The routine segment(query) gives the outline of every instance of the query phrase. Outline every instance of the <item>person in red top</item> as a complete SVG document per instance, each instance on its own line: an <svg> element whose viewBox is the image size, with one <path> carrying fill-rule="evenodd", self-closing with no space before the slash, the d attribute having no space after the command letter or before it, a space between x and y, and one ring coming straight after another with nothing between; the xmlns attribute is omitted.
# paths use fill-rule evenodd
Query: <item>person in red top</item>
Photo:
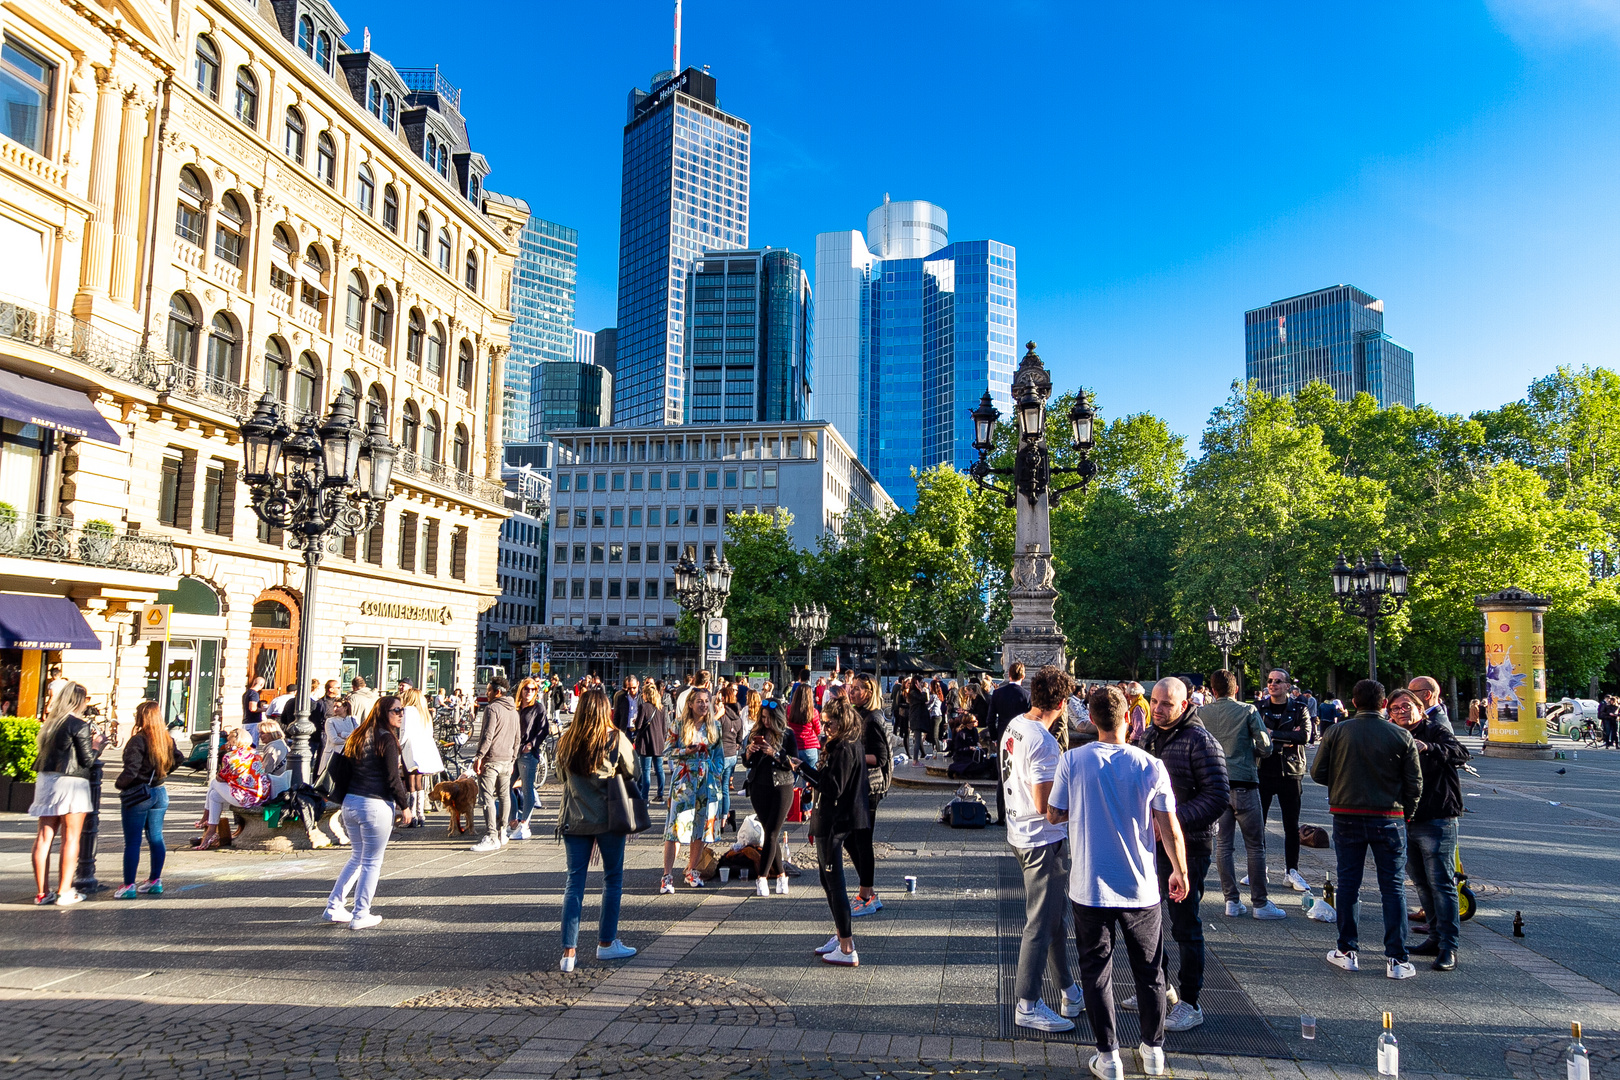
<svg viewBox="0 0 1620 1080"><path fill-rule="evenodd" d="M794 691L788 712L787 723L794 734L799 748L798 757L813 768L819 763L822 731L820 711L813 703L813 695L810 687L800 684Z"/></svg>

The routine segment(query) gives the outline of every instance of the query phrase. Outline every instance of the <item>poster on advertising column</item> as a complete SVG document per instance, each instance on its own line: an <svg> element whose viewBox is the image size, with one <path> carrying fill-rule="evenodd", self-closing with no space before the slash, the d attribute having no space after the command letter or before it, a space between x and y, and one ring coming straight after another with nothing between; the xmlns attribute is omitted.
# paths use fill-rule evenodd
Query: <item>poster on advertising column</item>
<svg viewBox="0 0 1620 1080"><path fill-rule="evenodd" d="M1487 748L1538 750L1547 746L1546 715L1546 660L1544 638L1545 601L1521 590L1511 589L1475 600L1484 615L1485 687L1489 703Z"/></svg>

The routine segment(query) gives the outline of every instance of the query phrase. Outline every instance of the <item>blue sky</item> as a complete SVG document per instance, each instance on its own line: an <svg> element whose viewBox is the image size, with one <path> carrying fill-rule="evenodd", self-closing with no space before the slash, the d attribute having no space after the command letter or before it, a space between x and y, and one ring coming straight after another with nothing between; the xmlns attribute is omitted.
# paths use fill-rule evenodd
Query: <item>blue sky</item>
<svg viewBox="0 0 1620 1080"><path fill-rule="evenodd" d="M1620 0L1506 0L1340 4L951 2L773 4L686 0L683 61L711 65L725 108L754 125L753 244L792 247L811 265L817 232L858 227L885 192L944 205L954 239L996 238L1019 249L1020 337L1036 339L1059 387L1093 387L1107 414L1153 410L1193 437L1242 370L1242 311L1291 294L1346 281L1385 299L1387 330L1416 353L1418 399L1455 412L1498 405L1559 364L1620 364ZM368 24L377 50L401 66L438 63L463 92L475 147L492 161L491 188L527 199L537 213L580 230L579 325L590 330L615 323L621 137L626 91L669 64L672 2L535 3L445 20L442 2L337 0L355 47Z"/></svg>

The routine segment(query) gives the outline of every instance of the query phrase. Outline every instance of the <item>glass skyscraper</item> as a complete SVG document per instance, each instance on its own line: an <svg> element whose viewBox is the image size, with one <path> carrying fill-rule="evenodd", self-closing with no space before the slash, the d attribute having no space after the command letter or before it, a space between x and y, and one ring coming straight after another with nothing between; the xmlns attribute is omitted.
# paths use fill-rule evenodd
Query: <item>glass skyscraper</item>
<svg viewBox="0 0 1620 1080"><path fill-rule="evenodd" d="M1016 251L994 240L949 242L947 214L940 207L921 201L893 202L886 200L868 216L866 236L856 231L819 234L817 241L816 291L818 311L813 384L815 416L832 421L899 506L914 506L917 486L911 474L943 462L964 470L976 460L970 412L987 388L1004 415L1011 412L1010 386L1017 356Z"/></svg>
<svg viewBox="0 0 1620 1080"><path fill-rule="evenodd" d="M813 310L809 281L797 254L784 249L711 253L700 258L687 280L685 396L685 423L808 420L813 330Z"/></svg>
<svg viewBox="0 0 1620 1080"><path fill-rule="evenodd" d="M624 137L614 415L618 424L679 424L684 411L684 335L686 278L704 251L748 248L750 125L721 110L714 79L704 71L691 68L656 75L648 91L630 91Z"/></svg>
<svg viewBox="0 0 1620 1080"><path fill-rule="evenodd" d="M559 428L606 427L612 423L613 395L613 376L600 365L570 361L547 362L535 365L532 371L530 393L531 409L528 425L530 440L537 441L545 437L548 432Z"/></svg>
<svg viewBox="0 0 1620 1080"><path fill-rule="evenodd" d="M527 442L539 435L530 431L532 385L537 364L573 360L578 238L577 230L532 215L520 234L518 255L514 268L510 305L515 317L503 378L503 413L502 436L504 442Z"/></svg>
<svg viewBox="0 0 1620 1080"><path fill-rule="evenodd" d="M1342 284L1274 302L1245 313L1246 379L1257 381L1263 392L1279 396L1292 394L1313 381L1328 382L1339 401L1349 401L1362 391L1373 396L1381 406L1415 404L1414 355L1384 332L1384 302L1353 286Z"/></svg>

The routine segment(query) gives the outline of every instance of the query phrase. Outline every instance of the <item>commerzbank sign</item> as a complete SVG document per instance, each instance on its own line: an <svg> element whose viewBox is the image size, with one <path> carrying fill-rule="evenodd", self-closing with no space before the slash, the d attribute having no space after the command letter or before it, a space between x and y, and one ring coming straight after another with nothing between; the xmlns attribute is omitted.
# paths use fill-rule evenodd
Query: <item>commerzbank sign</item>
<svg viewBox="0 0 1620 1080"><path fill-rule="evenodd" d="M364 616L449 624L452 620L452 609L448 606L418 605L395 602L368 600L360 603L360 614Z"/></svg>

